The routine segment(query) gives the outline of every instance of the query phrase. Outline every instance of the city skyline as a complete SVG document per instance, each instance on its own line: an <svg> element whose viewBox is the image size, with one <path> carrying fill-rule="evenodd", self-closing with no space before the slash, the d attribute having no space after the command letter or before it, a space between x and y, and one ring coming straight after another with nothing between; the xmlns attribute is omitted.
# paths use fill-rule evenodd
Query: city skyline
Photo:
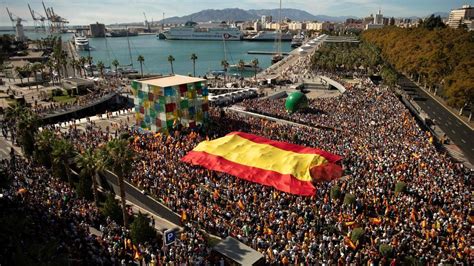
<svg viewBox="0 0 474 266"><path fill-rule="evenodd" d="M92 0L72 1L59 0L57 1L44 1L46 6L52 6L57 14L69 20L71 25L91 24L97 21L105 24L139 22L144 20L143 12L145 12L149 20L157 21L161 19L164 11L167 17L188 15L206 9L240 8L245 10L252 9L277 9L280 1L273 1L243 0L238 3L233 3L211 0L199 1L199 5L194 0L183 0L178 3L164 6L165 1L139 0L132 1L118 0L108 0L96 1ZM437 0L351 0L335 2L330 0L322 0L311 2L303 0L282 1L282 8L291 8L303 10L315 15L364 17L376 13L379 7L387 17L409 17L414 16L423 17L436 12L448 12L465 4L471 4L463 0L455 0L451 1ZM27 5L29 3L34 10L44 16L44 11L40 0L0 0L3 14L0 18L0 25L7 26L11 24L5 9L7 6L12 13L27 20L24 25L28 26L33 24Z"/></svg>

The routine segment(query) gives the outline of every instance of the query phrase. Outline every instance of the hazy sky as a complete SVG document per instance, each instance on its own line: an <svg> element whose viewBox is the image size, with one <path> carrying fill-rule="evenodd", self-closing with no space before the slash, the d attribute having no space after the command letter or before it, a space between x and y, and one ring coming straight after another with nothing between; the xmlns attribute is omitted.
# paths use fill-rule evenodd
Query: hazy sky
<svg viewBox="0 0 474 266"><path fill-rule="evenodd" d="M130 22L144 21L143 12L146 12L148 19L158 20L162 18L162 13L166 12L166 17L187 15L205 9L241 8L246 9L278 8L279 0L226 0L144 0L45 0L46 7L53 6L55 13L67 18L72 24L88 24L98 21L103 23ZM464 4L474 4L474 0L282 0L282 8L295 8L304 10L316 15L320 14L333 16L348 15L363 17L376 12L380 6L385 16L425 16L434 12L447 12ZM0 25L11 25L5 7L7 7L16 15L27 19L26 25L32 25L32 20L28 10L27 3L36 11L44 15L44 11L40 0L0 0Z"/></svg>

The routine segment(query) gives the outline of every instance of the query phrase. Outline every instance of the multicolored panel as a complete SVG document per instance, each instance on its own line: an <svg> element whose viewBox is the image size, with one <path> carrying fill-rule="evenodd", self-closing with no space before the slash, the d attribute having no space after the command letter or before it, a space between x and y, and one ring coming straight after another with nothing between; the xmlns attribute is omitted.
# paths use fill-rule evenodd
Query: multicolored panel
<svg viewBox="0 0 474 266"><path fill-rule="evenodd" d="M179 85L179 90L181 95L182 95L187 92L188 88L187 84L183 84Z"/></svg>

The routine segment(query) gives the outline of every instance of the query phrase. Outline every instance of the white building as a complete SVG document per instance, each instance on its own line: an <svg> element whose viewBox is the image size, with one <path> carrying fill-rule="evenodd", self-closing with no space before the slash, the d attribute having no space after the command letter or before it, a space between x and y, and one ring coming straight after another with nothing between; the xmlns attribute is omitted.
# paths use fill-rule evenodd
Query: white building
<svg viewBox="0 0 474 266"><path fill-rule="evenodd" d="M295 31L302 30L306 28L306 23L293 21L293 22L288 23L288 29L291 30Z"/></svg>
<svg viewBox="0 0 474 266"><path fill-rule="evenodd" d="M365 28L366 30L371 29L379 29L384 27L384 18L382 13L380 9L379 10L378 12L373 19L373 23L366 24Z"/></svg>
<svg viewBox="0 0 474 266"><path fill-rule="evenodd" d="M383 24L383 13L382 15L380 8L377 14L376 14L374 18L374 23L372 24Z"/></svg>
<svg viewBox="0 0 474 266"><path fill-rule="evenodd" d="M468 27L473 23L470 21L474 20L474 8L469 5L465 5L461 8L452 10L450 13L447 25L452 28L459 28L462 24L466 24Z"/></svg>
<svg viewBox="0 0 474 266"><path fill-rule="evenodd" d="M272 22L272 16L270 16L262 15L261 20L262 25L266 25L264 24L268 23Z"/></svg>
<svg viewBox="0 0 474 266"><path fill-rule="evenodd" d="M331 28L331 23L327 22L310 22L306 23L306 29L309 30L322 31L324 30L329 31Z"/></svg>

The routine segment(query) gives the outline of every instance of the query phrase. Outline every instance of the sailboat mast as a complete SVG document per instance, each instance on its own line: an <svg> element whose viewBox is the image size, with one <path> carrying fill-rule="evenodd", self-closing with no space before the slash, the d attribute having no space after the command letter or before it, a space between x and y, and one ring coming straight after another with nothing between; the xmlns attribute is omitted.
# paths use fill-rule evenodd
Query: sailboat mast
<svg viewBox="0 0 474 266"><path fill-rule="evenodd" d="M281 48L281 37L282 33L281 29L282 25L282 1L280 0L279 7L279 20L278 35L277 52L277 53L280 57L282 53Z"/></svg>
<svg viewBox="0 0 474 266"><path fill-rule="evenodd" d="M129 34L128 27L126 27L127 35L128 48L129 52L130 62L130 66L134 67L133 66L133 61L131 51L130 45Z"/></svg>

